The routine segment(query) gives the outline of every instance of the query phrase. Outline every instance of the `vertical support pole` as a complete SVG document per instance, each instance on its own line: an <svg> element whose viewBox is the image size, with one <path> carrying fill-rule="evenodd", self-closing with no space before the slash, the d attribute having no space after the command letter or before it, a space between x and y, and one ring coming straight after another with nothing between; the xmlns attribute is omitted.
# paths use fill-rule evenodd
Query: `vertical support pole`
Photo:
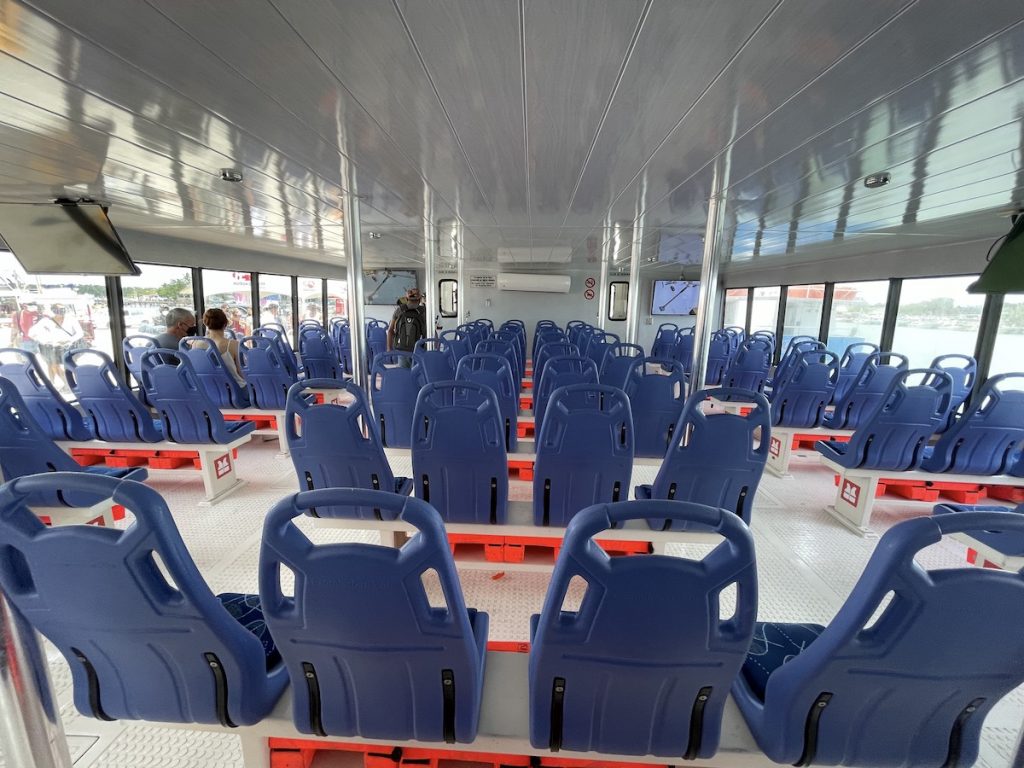
<svg viewBox="0 0 1024 768"><path fill-rule="evenodd" d="M424 225L423 234L424 242L425 286L420 290L425 296L425 306L428 326L427 335L432 336L436 335L439 322L439 302L437 273L438 232L435 220L432 188L424 183L424 207L423 211Z"/></svg>
<svg viewBox="0 0 1024 768"><path fill-rule="evenodd" d="M38 638L32 628L11 606L4 595L0 592L0 743L7 765L40 768L71 768L72 764L57 705L53 699L48 668Z"/></svg>
<svg viewBox="0 0 1024 768"><path fill-rule="evenodd" d="M457 261L457 291L456 295L457 317L457 325L465 324L467 317L467 298L468 294L465 271L464 234L462 220L457 218L454 223L455 231L453 242L453 247Z"/></svg>
<svg viewBox="0 0 1024 768"><path fill-rule="evenodd" d="M250 272L250 296L252 311L252 331L254 332L261 325L259 294L259 273L255 272Z"/></svg>
<svg viewBox="0 0 1024 768"><path fill-rule="evenodd" d="M324 327L329 333L329 320L327 308L328 299L327 278L321 278L321 320Z"/></svg>
<svg viewBox="0 0 1024 768"><path fill-rule="evenodd" d="M292 329L292 338L294 341L294 346L297 352L299 346L298 339L298 326L300 322L300 312L301 306L299 300L298 278L295 274L290 276L291 292L291 307Z"/></svg>
<svg viewBox="0 0 1024 768"><path fill-rule="evenodd" d="M630 262L629 287L628 291L626 341L632 344L638 344L640 311L639 300L639 282L641 259L645 225L647 189L647 175L645 171L640 181L636 204Z"/></svg>
<svg viewBox="0 0 1024 768"><path fill-rule="evenodd" d="M1000 294L987 294L985 300L980 320L974 355L977 362L978 372L974 386L975 394L989 377L990 368L1004 303L1004 296Z"/></svg>
<svg viewBox="0 0 1024 768"><path fill-rule="evenodd" d="M747 288L747 300L745 316L745 334L750 335L754 330L752 327L752 316L754 297L754 287Z"/></svg>
<svg viewBox="0 0 1024 768"><path fill-rule="evenodd" d="M902 279L894 278L890 280L879 345L882 350L891 350L893 342L901 294Z"/></svg>
<svg viewBox="0 0 1024 768"><path fill-rule="evenodd" d="M776 321L776 337L777 341L776 348L776 364L780 361L782 355L785 350L783 341L785 326L785 318L787 313L788 299L788 292L789 286L783 284L780 288L780 293Z"/></svg>
<svg viewBox="0 0 1024 768"><path fill-rule="evenodd" d="M115 363L122 375L127 379L127 370L124 359L122 342L126 334L126 328L124 320L123 301L123 294L119 277L107 276L105 280L105 286L108 305L109 327L107 331L111 337L113 356Z"/></svg>
<svg viewBox="0 0 1024 768"><path fill-rule="evenodd" d="M720 245L724 216L725 161L721 155L715 163L705 234L699 297L694 333L693 356L690 392L705 388L708 351L720 301L719 269L722 254Z"/></svg>
<svg viewBox="0 0 1024 768"><path fill-rule="evenodd" d="M818 337L820 341L827 344L832 311L835 283L826 283L824 289L822 311L820 320Z"/></svg>
<svg viewBox="0 0 1024 768"><path fill-rule="evenodd" d="M612 257L612 229L610 216L606 216L602 232L602 251L597 300L597 326L605 331L609 313L609 287L610 265Z"/></svg>
<svg viewBox="0 0 1024 768"><path fill-rule="evenodd" d="M345 158L343 164L348 191L344 196L344 240L348 260L346 280L348 299L348 315L350 330L350 347L352 378L357 385L365 388L367 383L364 312L365 293L364 288L360 225L360 206L355 169Z"/></svg>

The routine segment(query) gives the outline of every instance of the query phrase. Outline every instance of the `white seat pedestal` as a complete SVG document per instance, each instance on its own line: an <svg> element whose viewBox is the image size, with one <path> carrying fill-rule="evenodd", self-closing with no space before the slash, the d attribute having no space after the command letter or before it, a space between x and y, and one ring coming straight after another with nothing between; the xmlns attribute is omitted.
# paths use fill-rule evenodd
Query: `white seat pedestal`
<svg viewBox="0 0 1024 768"><path fill-rule="evenodd" d="M518 442L518 450L508 453L508 461L536 461L536 454L533 450L535 443L534 438L520 438ZM411 459L411 449L407 448L384 447L384 452L389 461L396 459ZM634 457L633 466L650 467L660 467L663 461L663 457Z"/></svg>
<svg viewBox="0 0 1024 768"><path fill-rule="evenodd" d="M784 477L789 475L789 465L793 451L792 443L795 435L809 435L820 436L820 440L827 440L832 437L848 437L853 434L853 430L844 430L828 429L823 427L811 428L787 427L772 427L767 460L766 469L777 477Z"/></svg>
<svg viewBox="0 0 1024 768"><path fill-rule="evenodd" d="M68 507L64 506L52 507L32 506L31 511L38 516L44 516L49 517L51 526L56 527L70 525L82 525L101 518L104 527L112 528L115 524L113 513L114 502L108 499L90 507Z"/></svg>
<svg viewBox="0 0 1024 768"><path fill-rule="evenodd" d="M478 736L473 742L452 744L411 741L396 742L349 737L319 737L298 732L292 718L292 688L288 689L269 716L256 725L227 729L217 725L152 724L164 727L235 733L241 737L244 768L270 768L268 738L302 739L311 741L406 747L450 751L547 757L600 761L618 761L654 764L683 764L682 757L606 755L593 752L552 751L533 747L529 740L528 654L488 651L486 661ZM725 768L766 768L776 765L760 752L731 695L724 708L719 751L709 760L685 761L686 765Z"/></svg>
<svg viewBox="0 0 1024 768"><path fill-rule="evenodd" d="M564 539L566 527L536 526L533 521L533 506L531 501L509 501L507 523L500 525L456 523L445 523L446 533L459 535L492 536L560 540ZM718 544L722 539L718 534L687 531L665 531L652 529L642 520L627 521L624 527L604 531L594 538L599 540L644 541L651 543L655 554L664 554L667 543L691 543ZM416 532L416 528L400 520L379 520L344 518L312 518L314 527L356 530L375 530L380 532L382 544L393 547L401 546L409 535ZM530 559L528 554L524 562L489 561L483 558L457 558L455 562L457 568L466 570L551 572L556 561L549 555Z"/></svg>
<svg viewBox="0 0 1024 768"><path fill-rule="evenodd" d="M845 526L862 535L875 535L869 524L876 499L875 495L880 481L887 479L990 485L1024 486L1024 478L1001 475L988 476L926 472L919 470L902 471L845 468L825 456L821 456L821 463L840 476L834 505L826 506L825 510ZM933 506L941 502L906 499L885 499L885 503L909 504Z"/></svg>
<svg viewBox="0 0 1024 768"><path fill-rule="evenodd" d="M959 541L977 552L976 566L982 567L986 561L1004 570L1019 571L1024 568L1024 556L1014 556L1005 554L982 542L964 533L953 533L950 537Z"/></svg>
<svg viewBox="0 0 1024 768"><path fill-rule="evenodd" d="M248 408L244 409L220 409L225 416L249 416L274 417L276 428L258 428L249 434L269 439L276 439L279 444L279 452L276 458L288 458L290 454L285 426L285 410L267 409ZM237 419L244 422L246 419Z"/></svg>
<svg viewBox="0 0 1024 768"><path fill-rule="evenodd" d="M199 506L211 506L245 485L245 482L238 477L233 456L233 451L251 440L251 433L239 437L227 444L199 443L195 444L164 441L156 443L89 441L62 441L56 444L70 454L72 449L179 451L194 451L198 453L200 461L200 474L204 483L205 499L199 502ZM178 470L149 470L153 471L180 471ZM195 470L179 470L191 472Z"/></svg>

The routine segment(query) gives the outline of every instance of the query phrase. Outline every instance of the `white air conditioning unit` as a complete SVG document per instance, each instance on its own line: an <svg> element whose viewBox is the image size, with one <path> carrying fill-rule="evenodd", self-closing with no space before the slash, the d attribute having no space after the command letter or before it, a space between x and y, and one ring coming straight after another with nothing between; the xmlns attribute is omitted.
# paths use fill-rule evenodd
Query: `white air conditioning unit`
<svg viewBox="0 0 1024 768"><path fill-rule="evenodd" d="M497 288L502 291L516 291L558 293L569 293L572 278L567 275L511 273L497 273Z"/></svg>

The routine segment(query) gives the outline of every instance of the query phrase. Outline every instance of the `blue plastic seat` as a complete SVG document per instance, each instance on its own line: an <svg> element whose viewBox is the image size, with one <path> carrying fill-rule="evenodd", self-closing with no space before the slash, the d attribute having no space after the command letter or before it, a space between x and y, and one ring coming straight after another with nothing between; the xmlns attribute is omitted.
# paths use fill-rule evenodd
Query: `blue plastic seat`
<svg viewBox="0 0 1024 768"><path fill-rule="evenodd" d="M351 357L351 333L348 321L344 318L332 318L330 322L330 329L331 337L335 345L338 359L344 373L347 374L352 374Z"/></svg>
<svg viewBox="0 0 1024 768"><path fill-rule="evenodd" d="M787 349L776 368L773 376L767 383L768 388L773 390L781 386L787 379L800 354L804 352L827 349L823 343L810 337L799 336L791 340Z"/></svg>
<svg viewBox="0 0 1024 768"><path fill-rule="evenodd" d="M818 452L844 467L901 471L916 468L924 455L924 447L948 414L950 398L950 374L933 369L911 369L899 373L890 383L881 403L867 420L858 427L848 443L818 441L815 446ZM922 376L920 384L908 385L911 376Z"/></svg>
<svg viewBox="0 0 1024 768"><path fill-rule="evenodd" d="M514 330L499 330L491 333L487 340L492 340L508 342L512 347L515 354L516 369L514 371L516 377L516 381L520 383L525 373L525 361L520 344L520 337L518 332Z"/></svg>
<svg viewBox="0 0 1024 768"><path fill-rule="evenodd" d="M88 423L92 431L91 437L100 440L119 442L158 442L163 440L162 426L132 393L109 356L99 350L86 350L67 351L64 358L65 378L78 400L79 405L89 417Z"/></svg>
<svg viewBox="0 0 1024 768"><path fill-rule="evenodd" d="M496 334L497 338L507 338L503 335L507 333L512 334L516 343L518 353L518 357L521 365L520 378L525 375L526 355L526 338L525 325L520 321L505 321Z"/></svg>
<svg viewBox="0 0 1024 768"><path fill-rule="evenodd" d="M721 383L723 387L744 389L758 392L762 391L770 371L772 350L771 346L763 339L752 338L744 341L730 363L722 377Z"/></svg>
<svg viewBox="0 0 1024 768"><path fill-rule="evenodd" d="M0 377L0 471L6 480L47 472L74 472L90 475L102 475L143 481L148 476L145 468L110 468L102 466L81 467L67 453L59 448L34 419L14 385L8 380ZM77 494L49 491L34 493L30 498L30 504L43 507L78 506L91 506L103 500L103 496Z"/></svg>
<svg viewBox="0 0 1024 768"><path fill-rule="evenodd" d="M775 762L801 765L891 766L972 766L978 755L980 733L987 713L1002 697L1024 681L1024 574L977 568L927 570L913 560L917 553L950 533L1001 530L1024 536L1024 516L977 512L911 519L897 524L883 535L856 586L828 626L759 623L747 662L733 686L733 694L760 748Z"/></svg>
<svg viewBox="0 0 1024 768"><path fill-rule="evenodd" d="M834 395L835 402L840 402L857 380L864 366L881 351L876 344L861 342L848 345L841 358L839 365L839 374Z"/></svg>
<svg viewBox="0 0 1024 768"><path fill-rule="evenodd" d="M253 405L259 409L276 410L284 409L288 390L295 380L282 361L278 346L270 338L252 336L242 338L239 342L239 355L241 371L249 386Z"/></svg>
<svg viewBox="0 0 1024 768"><path fill-rule="evenodd" d="M122 349L125 365L128 370L130 377L138 387L139 396L143 403L150 405L145 399L145 395L141 385L141 356L143 352L158 347L157 339L153 336L137 334L125 337L122 341Z"/></svg>
<svg viewBox="0 0 1024 768"><path fill-rule="evenodd" d="M570 355L565 355L548 358L534 388L533 410L536 434L540 431L547 402L553 392L560 387L581 383L598 384L597 365L591 359Z"/></svg>
<svg viewBox="0 0 1024 768"><path fill-rule="evenodd" d="M729 365L730 359L730 338L721 331L716 331L712 336L709 346L705 378L706 383L710 385L720 384ZM692 360L692 338L691 336L690 349Z"/></svg>
<svg viewBox="0 0 1024 768"><path fill-rule="evenodd" d="M8 348L0 350L0 375L12 383L18 390L25 404L35 420L48 436L55 440L71 440L80 441L92 439L92 429L80 412L60 395L48 378L35 355L22 349Z"/></svg>
<svg viewBox="0 0 1024 768"><path fill-rule="evenodd" d="M454 330L441 332L439 336L445 347L451 349L456 365L461 358L472 353L472 348L469 337L464 331Z"/></svg>
<svg viewBox="0 0 1024 768"><path fill-rule="evenodd" d="M651 350L651 357L669 359L674 359L676 352L676 348L677 334L680 328L677 324L669 322L660 324L657 329Z"/></svg>
<svg viewBox="0 0 1024 768"><path fill-rule="evenodd" d="M676 344L676 348L672 358L679 361L683 367L684 372L689 376L692 370L694 345L694 327L680 329L677 335Z"/></svg>
<svg viewBox="0 0 1024 768"><path fill-rule="evenodd" d="M6 550L0 580L8 599L30 624L57 647L71 668L75 705L81 714L103 720L128 719L162 722L218 724L229 727L256 724L270 713L287 684L287 674L264 628L255 595L243 623L232 616L223 601L211 592L185 547L167 505L157 492L134 481L64 472L20 478L0 487L0 537ZM57 494L111 498L134 514L134 522L125 530L82 525L46 528L28 508L31 496Z"/></svg>
<svg viewBox="0 0 1024 768"><path fill-rule="evenodd" d="M727 326L721 330L730 337L730 359L734 356L745 339L746 338L745 329L739 326Z"/></svg>
<svg viewBox="0 0 1024 768"><path fill-rule="evenodd" d="M517 346L514 342L496 339L491 336L475 345L474 354L496 354L504 357L508 362L518 388L519 381L521 383L520 367Z"/></svg>
<svg viewBox="0 0 1024 768"><path fill-rule="evenodd" d="M225 366L224 361L214 343L208 339L201 337L184 337L179 343L179 352L188 358L207 395L221 408L244 408L251 404L248 392L241 387Z"/></svg>
<svg viewBox="0 0 1024 768"><path fill-rule="evenodd" d="M534 338L531 356L533 361L535 370L538 352L544 344L558 342L567 342L568 340L562 330L555 328L543 328L536 331ZM582 351L583 342L582 337L579 345Z"/></svg>
<svg viewBox="0 0 1024 768"><path fill-rule="evenodd" d="M636 344L618 343L608 349L599 370L600 383L625 390L635 368L644 364L645 355L642 347Z"/></svg>
<svg viewBox="0 0 1024 768"><path fill-rule="evenodd" d="M412 353L391 350L391 352L375 353L371 369L368 389L379 434L384 446L405 448L410 446L413 413L422 375L418 367L414 367Z"/></svg>
<svg viewBox="0 0 1024 768"><path fill-rule="evenodd" d="M749 402L755 407L746 415L720 412L704 413L700 407L709 396L718 396L720 389L699 391L688 398L673 432L672 444L666 453L653 485L639 485L635 490L636 499L662 499L688 501L728 510L749 524L754 499L767 459L770 442L770 411L768 402L764 395L750 391L732 390L728 392L732 400ZM678 522L666 521L673 530L678 530Z"/></svg>
<svg viewBox="0 0 1024 768"><path fill-rule="evenodd" d="M723 707L750 644L757 608L757 581L753 539L744 522L727 512L697 504L666 501L635 501L591 506L577 514L569 524L540 615L533 618L529 668L530 690L530 739L534 748L630 755L657 755L679 759L711 758L718 749ZM717 533L725 539L701 561L653 554L610 558L593 539L603 531L634 519L657 521L668 519L699 531ZM565 609L566 594L573 579L583 579L587 588L577 611ZM735 610L722 605L722 592L729 586L736 585Z"/></svg>
<svg viewBox="0 0 1024 768"><path fill-rule="evenodd" d="M984 544L1005 555L1013 557L1024 557L1024 530L1014 529L976 530L971 533L972 538ZM977 512L1011 514L1015 514L1024 520L1024 503L1012 508L995 505L938 504L933 509L932 516L937 516L965 512Z"/></svg>
<svg viewBox="0 0 1024 768"><path fill-rule="evenodd" d="M208 396L200 383L188 358L180 353L166 350L152 350L143 354L141 371L143 386L161 421L164 439L180 443L228 443L253 431L256 427L255 422L225 420L218 407Z"/></svg>
<svg viewBox="0 0 1024 768"><path fill-rule="evenodd" d="M413 353L413 361L419 368L422 380L418 383L422 384L440 381L454 380L457 363L453 347L445 342L440 338L424 338L417 340Z"/></svg>
<svg viewBox="0 0 1024 768"><path fill-rule="evenodd" d="M519 395L508 360L503 356L495 354L473 354L460 359L454 380L468 381L483 385L491 389L496 396L502 421L502 431L507 452L514 452L518 446L518 427Z"/></svg>
<svg viewBox="0 0 1024 768"><path fill-rule="evenodd" d="M429 384L421 389L416 403L411 452L416 495L436 508L446 522L504 524L507 518L508 468L502 420L496 396L490 388L475 382L461 381Z"/></svg>
<svg viewBox="0 0 1024 768"><path fill-rule="evenodd" d="M567 342L579 345L579 339L583 333L592 329L592 326L583 321L574 320L567 323L565 330Z"/></svg>
<svg viewBox="0 0 1024 768"><path fill-rule="evenodd" d="M596 367L600 369L605 356L610 349L621 342L620 338L617 334L599 331L590 334L585 350L580 349L583 355L594 361Z"/></svg>
<svg viewBox="0 0 1024 768"><path fill-rule="evenodd" d="M825 414L825 408L832 400L838 376L839 356L825 348L796 354L788 376L772 391L771 400L772 425L778 426L814 428L820 425Z"/></svg>
<svg viewBox="0 0 1024 768"><path fill-rule="evenodd" d="M634 424L635 455L641 457L662 457L670 444L675 426L685 403L687 378L679 361L645 358L643 367L634 368L634 375L628 383L626 391L630 399Z"/></svg>
<svg viewBox="0 0 1024 768"><path fill-rule="evenodd" d="M319 323L300 326L298 338L298 345L304 374L307 379L341 379L343 375L338 357L332 342Z"/></svg>
<svg viewBox="0 0 1024 768"><path fill-rule="evenodd" d="M582 357L579 346L566 341L558 341L541 344L534 359L533 376L535 387L539 382L546 362L553 357L566 356Z"/></svg>
<svg viewBox="0 0 1024 768"><path fill-rule="evenodd" d="M394 476L386 456L363 391L352 381L341 382L332 379L299 381L289 389L285 419L288 445L300 490L346 487L388 491L407 496L412 490L412 479ZM310 395L310 389L336 389L344 394L335 402L317 404ZM380 508L355 509L359 517L367 519L385 519ZM312 516L331 516L331 512L316 508L309 510Z"/></svg>
<svg viewBox="0 0 1024 768"><path fill-rule="evenodd" d="M376 355L387 352L387 332L389 325L383 321L374 319L366 320L366 327L365 331L367 367L372 367Z"/></svg>
<svg viewBox="0 0 1024 768"><path fill-rule="evenodd" d="M278 352L281 361L293 382L298 376L298 367L294 351L288 339L283 326L279 323L265 323L253 331L253 336L271 339Z"/></svg>
<svg viewBox="0 0 1024 768"><path fill-rule="evenodd" d="M1024 445L1024 373L1010 373L996 376L988 380L970 406L939 439L935 445L926 447L920 468L926 471L979 475L996 475L1005 473L1011 466Z"/></svg>
<svg viewBox="0 0 1024 768"><path fill-rule="evenodd" d="M475 349L477 344L485 339L489 332L486 326L482 325L477 322L465 323L457 327L457 330L464 332L469 340L471 350Z"/></svg>
<svg viewBox="0 0 1024 768"><path fill-rule="evenodd" d="M482 692L489 616L466 607L445 531L437 511L424 501L383 492L333 488L288 496L273 507L265 520L260 559L260 594L268 624L277 642L291 678L294 724L300 732L325 736L356 736L371 739L470 742L476 737ZM344 517L351 509L377 507L391 519L398 518L418 529L416 535L400 549L360 543L340 543L314 546L292 520L310 509L331 510L330 517ZM444 607L432 607L423 578L431 570L439 578ZM282 569L294 572L298 587L290 597L281 592Z"/></svg>
<svg viewBox="0 0 1024 768"><path fill-rule="evenodd" d="M849 386L843 397L834 396L835 405L832 413L826 416L823 421L823 426L832 429L855 429L870 417L880 405L893 379L902 371L909 370L909 361L906 356L890 352L882 352L877 354L870 355L853 384Z"/></svg>
<svg viewBox="0 0 1024 768"><path fill-rule="evenodd" d="M621 389L604 385L578 384L559 388L553 392L546 407L544 421L537 438L533 486L533 516L535 525L565 526L578 511L593 504L626 500L629 494L633 457L633 424L629 399Z"/></svg>
<svg viewBox="0 0 1024 768"><path fill-rule="evenodd" d="M977 362L972 356L960 354L947 354L936 357L929 367L949 374L951 378L951 396L949 406L949 413L940 428L940 432L949 428L970 397L977 379Z"/></svg>

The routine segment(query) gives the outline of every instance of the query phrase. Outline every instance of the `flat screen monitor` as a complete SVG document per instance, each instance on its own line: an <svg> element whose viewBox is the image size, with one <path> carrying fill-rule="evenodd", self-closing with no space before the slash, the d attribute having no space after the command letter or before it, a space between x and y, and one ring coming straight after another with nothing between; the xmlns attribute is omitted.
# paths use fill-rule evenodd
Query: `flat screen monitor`
<svg viewBox="0 0 1024 768"><path fill-rule="evenodd" d="M34 204L0 203L0 237L28 274L40 274L140 275L140 271L133 263L102 206L94 203Z"/></svg>
<svg viewBox="0 0 1024 768"><path fill-rule="evenodd" d="M417 278L414 270L389 269L364 270L364 286L365 304L370 305L396 305L399 298L403 297L410 288L417 287Z"/></svg>
<svg viewBox="0 0 1024 768"><path fill-rule="evenodd" d="M672 280L654 280L653 287L652 315L695 315L698 301L700 284L696 281Z"/></svg>

